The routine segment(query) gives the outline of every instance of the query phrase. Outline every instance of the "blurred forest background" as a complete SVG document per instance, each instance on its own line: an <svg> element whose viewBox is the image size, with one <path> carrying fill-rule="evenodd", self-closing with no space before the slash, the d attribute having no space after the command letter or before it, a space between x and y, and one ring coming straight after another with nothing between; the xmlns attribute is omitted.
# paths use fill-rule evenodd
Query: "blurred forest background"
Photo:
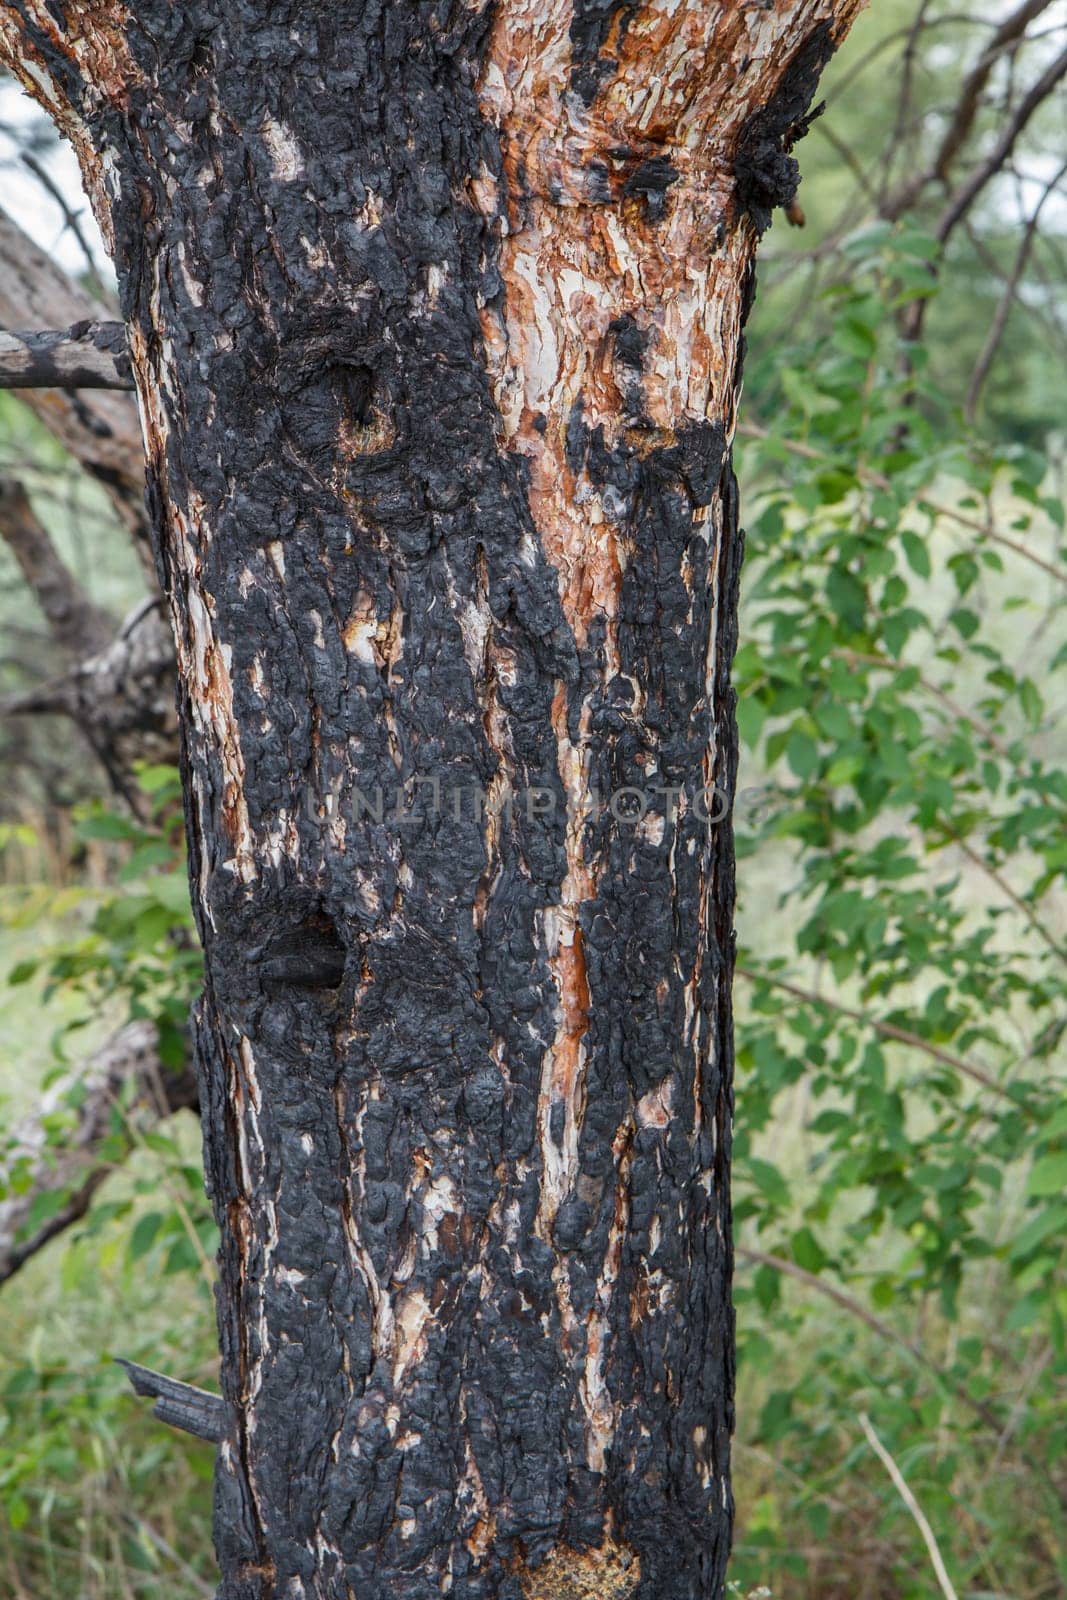
<svg viewBox="0 0 1067 1600"><path fill-rule="evenodd" d="M737 454L748 545L736 679L745 756L738 802L739 926L736 1218L739 1355L734 1591L786 1600L1051 1600L1067 1588L1067 1271L1065 772L1062 704L1067 263L1067 6L1045 0L963 7L940 0L877 0L823 80L828 106L801 148L803 217L778 215L762 253ZM213 1228L203 1190L184 1022L198 967L181 847L168 644L145 555L136 418L127 395L0 394L0 1007L0 1592L17 1600L211 1596L211 1446L168 1431L130 1394L116 1355L214 1386ZM108 273L66 153L10 85L0 85L1 155L11 219L0 221L0 326L67 326L109 299ZM29 230L68 274L33 254Z"/></svg>

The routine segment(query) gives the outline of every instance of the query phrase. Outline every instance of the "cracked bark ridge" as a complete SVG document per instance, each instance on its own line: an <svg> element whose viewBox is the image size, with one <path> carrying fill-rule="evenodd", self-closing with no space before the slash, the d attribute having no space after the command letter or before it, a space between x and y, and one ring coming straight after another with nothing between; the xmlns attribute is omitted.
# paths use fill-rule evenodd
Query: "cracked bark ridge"
<svg viewBox="0 0 1067 1600"><path fill-rule="evenodd" d="M756 233L734 171L742 128L773 95L799 38L851 20L853 0L791 0L774 8L548 3L249 5L236 0L84 6L19 0L0 15L8 53L69 130L114 249L149 455L149 492L177 640L192 881L208 969L197 1025L206 1167L222 1237L219 1309L223 1392L234 1422L218 1453L215 1525L224 1599L703 1600L722 1595L731 1515L728 1457L733 1378L729 1201L733 864L729 826L707 820L711 785L732 794L737 743L729 683L741 542L729 452ZM623 791L636 810L595 806Z"/></svg>

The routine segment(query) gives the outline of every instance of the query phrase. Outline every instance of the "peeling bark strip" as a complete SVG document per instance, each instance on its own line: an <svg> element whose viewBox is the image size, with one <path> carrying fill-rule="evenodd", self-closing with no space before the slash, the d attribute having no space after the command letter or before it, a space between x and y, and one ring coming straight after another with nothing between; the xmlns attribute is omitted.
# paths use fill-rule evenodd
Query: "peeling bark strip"
<svg viewBox="0 0 1067 1600"><path fill-rule="evenodd" d="M779 0L774 6L637 3L244 4L18 0L0 10L8 57L73 138L115 253L150 462L150 489L179 653L192 874L209 974L198 1022L207 1172L223 1234L219 1303L223 1392L236 1420L218 1455L216 1533L225 1599L704 1600L722 1594L731 1514L728 1463L733 1377L729 1203L733 863L730 834L682 797L733 785L736 744L729 680L741 539L729 456L756 229L734 173L744 134L812 36L839 38L856 0ZM480 815L422 804L405 817L356 817L354 795L426 781L490 797ZM601 810L583 820L583 798L625 789L642 801L633 821ZM536 789L554 800L542 810L506 804Z"/></svg>

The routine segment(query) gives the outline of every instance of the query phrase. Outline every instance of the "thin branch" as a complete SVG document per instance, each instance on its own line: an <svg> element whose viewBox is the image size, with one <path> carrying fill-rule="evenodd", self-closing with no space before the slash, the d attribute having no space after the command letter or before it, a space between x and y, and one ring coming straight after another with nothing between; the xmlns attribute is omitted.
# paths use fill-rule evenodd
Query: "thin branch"
<svg viewBox="0 0 1067 1600"><path fill-rule="evenodd" d="M43 388L132 390L134 386L126 352L125 331L122 323L86 321L62 330L11 332L0 332L0 389L38 389Z"/></svg>
<svg viewBox="0 0 1067 1600"><path fill-rule="evenodd" d="M1026 0L1001 23L964 82L953 118L943 138L932 165L932 175L947 181L948 172L973 126L981 101L982 94L997 62L1003 53L1022 38L1030 22L1050 7L1054 0Z"/></svg>
<svg viewBox="0 0 1067 1600"><path fill-rule="evenodd" d="M144 450L136 405L129 394L102 390L22 390L18 397L93 480L99 483L123 526L133 541L149 587L154 590L157 582L144 503ZM105 321L114 311L75 282L0 209L0 328L60 328L86 320Z"/></svg>
<svg viewBox="0 0 1067 1600"><path fill-rule="evenodd" d="M105 648L113 636L114 626L106 614L94 604L62 560L47 531L39 520L21 483L0 476L0 536L11 550L48 623L53 640L69 656L89 656Z"/></svg>
<svg viewBox="0 0 1067 1600"><path fill-rule="evenodd" d="M134 608L105 649L76 663L68 673L35 687L13 693L0 702L0 716L59 714L72 717L102 764L112 786L137 816L144 813L146 802L134 776L137 762L175 762L177 754L177 729L173 687L173 639L159 600L150 598Z"/></svg>
<svg viewBox="0 0 1067 1600"><path fill-rule="evenodd" d="M995 531L988 525L955 509L931 500L924 493L920 498L922 506L939 517L943 517L981 534L993 542L1010 549L1043 570L1061 584L1067 585L1067 570L1050 562L1010 537ZM834 457L801 441L774 436L766 429L756 424L738 424L736 432L740 437L760 441L771 441L790 453L809 460L832 462ZM859 480L868 485L888 491L892 488L890 480L880 473L861 464L854 469Z"/></svg>
<svg viewBox="0 0 1067 1600"><path fill-rule="evenodd" d="M1011 1102L1018 1109L1025 1110L1016 1097L989 1073L960 1056L928 1041L920 1035L838 1001L791 983L770 973L757 971L738 965L736 973L754 983L765 983L806 1003L847 1017L883 1037L905 1044L950 1067Z"/></svg>
<svg viewBox="0 0 1067 1600"><path fill-rule="evenodd" d="M1052 4L1052 0L1025 0L1022 4L999 25L963 83L951 118L931 164L902 185L881 207L879 215L888 220L896 220L915 203L924 190L934 181L947 182L949 173L972 130L981 104L982 95L997 61L1022 38L1029 23Z"/></svg>
<svg viewBox="0 0 1067 1600"><path fill-rule="evenodd" d="M947 518L966 528L979 532L990 541L1014 552L1045 572L1057 582L1067 586L1067 571L1042 557L1019 542L955 510L931 501L923 496L924 503L935 515Z"/></svg>
<svg viewBox="0 0 1067 1600"><path fill-rule="evenodd" d="M906 1338L871 1312L858 1300L842 1289L784 1257L744 1246L734 1245L736 1256L751 1263L768 1267L790 1277L827 1298L861 1322L882 1339L900 1348L985 1422L996 1435L1000 1432L999 1420L990 1408L970 1394L964 1386L938 1366L918 1344Z"/></svg>
<svg viewBox="0 0 1067 1600"><path fill-rule="evenodd" d="M174 1564L185 1576L188 1582L207 1600L213 1600L216 1593L216 1586L202 1579L188 1563L178 1554L153 1525L137 1514L125 1510L123 1514L131 1528L147 1537L157 1548L163 1556Z"/></svg>
<svg viewBox="0 0 1067 1600"><path fill-rule="evenodd" d="M998 871L962 838L950 828L946 827L944 831L948 837L974 865L986 874L1010 903L1014 906L1053 953L1062 957L1065 953L1064 948L1044 926L1030 905L1020 897Z"/></svg>
<svg viewBox="0 0 1067 1600"><path fill-rule="evenodd" d="M24 1186L0 1202L0 1285L12 1277L52 1239L86 1215L95 1192L113 1169L113 1163L103 1158L99 1147L109 1134L114 1103L138 1104L153 1123L160 1116L150 1092L158 1070L158 1042L154 1024L135 1020L113 1034L90 1059L48 1091L35 1116L14 1130L6 1149L0 1151L0 1175L18 1171ZM197 1105L196 1085L192 1072L164 1074L168 1112ZM46 1131L48 1120L64 1110L72 1093L76 1091L74 1121L68 1136L60 1144ZM34 1204L46 1195L60 1197L53 1213L34 1227L31 1221Z"/></svg>
<svg viewBox="0 0 1067 1600"><path fill-rule="evenodd" d="M1055 1345L1050 1342L1036 1362L1032 1366L1014 1402L1007 1422L997 1442L996 1448L983 1480L983 1486L997 1471L1010 1443L1024 1416L1030 1395L1043 1374L1056 1355Z"/></svg>
<svg viewBox="0 0 1067 1600"><path fill-rule="evenodd" d="M882 1463L919 1529L929 1554L940 1588L946 1600L959 1600L950 1579L930 1524L894 1460L877 1436L866 1413L860 1412L858 1419L868 1442Z"/></svg>
<svg viewBox="0 0 1067 1600"><path fill-rule="evenodd" d="M1017 286L1014 296L1015 304L1057 342L1063 353L1067 356L1067 332L1057 314L1056 306L1051 300L1046 304L1033 304L1024 299ZM1006 285L1008 277L1001 263L968 216L962 224L965 234L979 264L994 278ZM1058 271L1052 283L1043 275L1039 256L1031 252L1031 261L1034 271L1046 290L1059 294L1064 273ZM1046 232L1037 239L1050 252L1055 252L1055 239ZM1041 180L1029 179L1034 183Z"/></svg>
<svg viewBox="0 0 1067 1600"><path fill-rule="evenodd" d="M1045 70L1018 104L987 157L950 199L937 224L936 236L943 245L985 186L1000 170L1009 157L1018 138L1034 113L1053 91L1067 72L1067 50L1064 50Z"/></svg>
<svg viewBox="0 0 1067 1600"><path fill-rule="evenodd" d="M15 717L47 715L60 715L76 718L79 712L79 703L76 680L73 675L65 675L29 689L15 692L0 700L0 719Z"/></svg>
<svg viewBox="0 0 1067 1600"><path fill-rule="evenodd" d="M813 125L812 130L824 139L852 172L856 180L859 189L867 200L875 205L877 199L875 190L872 182L855 153L844 140L836 132L831 122L824 118L819 118ZM850 216L854 215L850 204Z"/></svg>
<svg viewBox="0 0 1067 1600"><path fill-rule="evenodd" d="M835 95L839 100L848 88L885 52L892 49L909 35L911 24L896 29L876 40L860 58L835 83ZM926 26L928 32L949 27L994 26L970 12L966 11L929 19Z"/></svg>
<svg viewBox="0 0 1067 1600"><path fill-rule="evenodd" d="M866 665L879 670L895 674L903 670L913 670L918 673L917 682L931 697L940 701L956 720L965 722L1004 760L1011 760L1009 748L988 725L968 711L942 689L928 679L909 663L897 662L875 654L842 649L833 653L849 664Z"/></svg>
<svg viewBox="0 0 1067 1600"><path fill-rule="evenodd" d="M1013 305L1017 297L1017 290L1028 262L1036 236L1041 212L1050 195L1055 192L1067 173L1066 161L1046 187L1027 223L1021 244L981 352L970 379L964 410L968 423L974 422L980 395L1002 339Z"/></svg>
<svg viewBox="0 0 1067 1600"><path fill-rule="evenodd" d="M909 29L901 60L901 82L894 125L880 158L879 166L883 174L882 193L874 198L880 213L885 203L894 157L901 152L910 114L916 61L920 39L925 29L930 0L921 0Z"/></svg>

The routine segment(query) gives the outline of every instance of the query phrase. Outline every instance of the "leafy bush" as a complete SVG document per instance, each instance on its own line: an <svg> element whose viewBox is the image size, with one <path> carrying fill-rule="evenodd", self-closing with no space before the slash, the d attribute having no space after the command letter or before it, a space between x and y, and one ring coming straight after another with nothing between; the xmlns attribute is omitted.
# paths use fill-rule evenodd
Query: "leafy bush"
<svg viewBox="0 0 1067 1600"><path fill-rule="evenodd" d="M910 1600L932 1593L933 1575L917 1528L865 1439L856 1415L866 1410L930 1520L960 1594L1061 1593L1066 1472L1057 1415L1065 1370L1067 1117L1061 1042L1067 1016L1060 876L1067 857L1067 778L1056 765L1054 680L1067 658L1052 629L1067 576L1054 560L1063 507L1043 490L1050 468L1032 449L993 449L972 436L928 378L923 347L901 344L896 313L914 297L933 294L928 239L879 226L848 243L849 277L825 296L820 330L794 349L765 352L756 386L766 423L749 424L739 467L751 526L736 681L746 757L737 814L742 947L739 955L736 1203L741 1390L736 1578L796 1595L883 1593Z"/></svg>

